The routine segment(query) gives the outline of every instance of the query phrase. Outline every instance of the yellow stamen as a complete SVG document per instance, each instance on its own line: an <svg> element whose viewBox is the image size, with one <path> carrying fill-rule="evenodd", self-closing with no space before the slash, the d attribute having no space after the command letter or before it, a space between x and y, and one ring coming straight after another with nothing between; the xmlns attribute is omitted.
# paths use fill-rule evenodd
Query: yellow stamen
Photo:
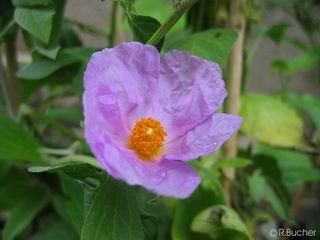
<svg viewBox="0 0 320 240"><path fill-rule="evenodd" d="M129 140L129 147L135 151L138 155L141 160L145 160L149 161L159 154L160 154L163 148L165 138L167 134L164 129L160 122L152 118L143 118L137 121L132 131Z"/></svg>

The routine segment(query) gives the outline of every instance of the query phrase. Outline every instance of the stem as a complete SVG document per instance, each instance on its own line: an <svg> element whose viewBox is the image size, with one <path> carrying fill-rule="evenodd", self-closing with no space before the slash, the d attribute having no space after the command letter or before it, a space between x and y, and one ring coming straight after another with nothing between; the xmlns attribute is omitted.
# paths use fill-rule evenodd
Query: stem
<svg viewBox="0 0 320 240"><path fill-rule="evenodd" d="M111 15L110 26L109 43L109 47L113 47L115 43L116 33L117 15L118 2L114 1L112 3L112 10Z"/></svg>
<svg viewBox="0 0 320 240"><path fill-rule="evenodd" d="M216 20L218 16L217 16L220 4L220 1L216 0L217 1L209 1L208 5L207 3L206 13L207 19L208 17L207 23L207 27L211 28L212 27L217 26L216 24Z"/></svg>
<svg viewBox="0 0 320 240"><path fill-rule="evenodd" d="M3 86L4 95L6 96L9 110L12 117L16 117L18 113L20 101L19 88L19 84L16 78L17 62L17 56L15 43L16 35L11 35L5 43L6 70L3 66L2 59L1 48L0 51L0 73L1 83Z"/></svg>
<svg viewBox="0 0 320 240"><path fill-rule="evenodd" d="M201 31L203 28L203 24L204 20L203 22L205 16L206 4L208 2L202 1L200 1L198 5L199 5L197 11L197 18L196 27L196 31Z"/></svg>
<svg viewBox="0 0 320 240"><path fill-rule="evenodd" d="M289 215L290 213L290 218L294 219L295 217L299 212L301 206L304 199L305 194L307 190L307 186L305 183L297 192L293 200L290 210ZM289 223L285 223L284 226L285 231L287 231L287 229L291 229L292 225ZM288 237L284 237L281 239L288 239Z"/></svg>
<svg viewBox="0 0 320 240"><path fill-rule="evenodd" d="M40 151L41 152L45 154L52 155L62 156L74 154L74 152L72 150L68 149L62 149L46 148L41 148Z"/></svg>
<svg viewBox="0 0 320 240"><path fill-rule="evenodd" d="M182 16L185 12L189 10L189 8L199 1L200 0L185 0L178 4L175 10L171 16L165 21L151 37L148 41L147 44L154 45L156 45L166 35L175 24Z"/></svg>
<svg viewBox="0 0 320 240"><path fill-rule="evenodd" d="M232 0L230 6L230 22L231 26L234 30L238 32L238 38L231 52L229 60L228 71L228 91L229 95L226 104L226 112L232 114L238 115L240 110L241 85L243 66L243 50L245 30L245 18L243 12L244 0ZM236 157L237 153L237 148L238 142L237 133L226 143L225 150L225 159L231 159ZM229 168L224 172L227 178L225 181L225 191L227 202L231 205L231 192L232 182L235 176L235 168Z"/></svg>
<svg viewBox="0 0 320 240"><path fill-rule="evenodd" d="M82 163L89 164L99 169L102 169L102 167L98 161L94 158L90 156L82 155L70 155L65 157L57 159L53 158L51 158L51 164L55 164L72 163Z"/></svg>

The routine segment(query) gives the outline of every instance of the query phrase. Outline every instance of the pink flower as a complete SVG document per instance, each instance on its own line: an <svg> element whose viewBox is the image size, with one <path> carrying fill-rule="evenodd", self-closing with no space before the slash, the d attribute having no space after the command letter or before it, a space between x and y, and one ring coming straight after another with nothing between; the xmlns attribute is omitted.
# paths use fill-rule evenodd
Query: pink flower
<svg viewBox="0 0 320 240"><path fill-rule="evenodd" d="M132 185L140 185L158 194L182 198L186 198L193 192L200 182L200 176L185 162L213 152L237 131L242 121L240 117L221 113L214 113L222 104L227 94L219 65L215 63L207 61L184 52L173 51L161 57L155 47L134 42L119 45L113 48L94 53L88 64L84 78L85 91L83 98L85 121L85 137L93 153L103 166L107 172L115 178L123 180Z"/></svg>

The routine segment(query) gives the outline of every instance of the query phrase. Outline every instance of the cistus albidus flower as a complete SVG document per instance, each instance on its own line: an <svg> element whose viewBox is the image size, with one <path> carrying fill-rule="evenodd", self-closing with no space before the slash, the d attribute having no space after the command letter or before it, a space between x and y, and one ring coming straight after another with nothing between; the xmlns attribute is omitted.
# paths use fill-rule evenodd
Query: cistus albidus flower
<svg viewBox="0 0 320 240"><path fill-rule="evenodd" d="M242 121L240 117L216 112L223 102L227 94L219 65L194 56L186 52L172 51L161 57L156 48L150 45L146 45L136 42L130 42L121 44L113 48L94 53L89 62L84 75L84 83L85 89L83 99L85 122L85 137L93 153L108 173L115 178L123 180L132 185L140 185L158 194L180 198L186 198L193 192L200 182L200 176L185 162L213 152L237 131Z"/></svg>

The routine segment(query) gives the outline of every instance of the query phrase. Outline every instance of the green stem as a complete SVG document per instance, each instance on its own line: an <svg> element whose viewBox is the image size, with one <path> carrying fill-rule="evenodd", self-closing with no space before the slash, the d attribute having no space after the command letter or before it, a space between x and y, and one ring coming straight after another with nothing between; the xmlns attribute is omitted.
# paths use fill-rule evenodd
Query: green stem
<svg viewBox="0 0 320 240"><path fill-rule="evenodd" d="M49 160L51 164L55 164L74 163L82 163L91 165L99 169L102 169L102 167L98 161L94 158L90 156L82 155L70 155L65 157L57 159L55 158L50 158Z"/></svg>
<svg viewBox="0 0 320 240"><path fill-rule="evenodd" d="M109 47L113 47L115 43L116 33L117 16L118 2L114 1L112 3L112 9L110 22L110 26L109 43Z"/></svg>
<svg viewBox="0 0 320 240"><path fill-rule="evenodd" d="M198 5L199 5L197 11L197 16L196 27L196 31L201 31L203 28L203 21L205 16L206 4L208 2L204 1L200 1Z"/></svg>
<svg viewBox="0 0 320 240"><path fill-rule="evenodd" d="M1 60L0 61L0 74L1 82L3 86L4 95L6 96L10 113L13 117L17 117L18 112L20 103L19 84L16 78L17 63L16 42L16 35L11 35L5 43L6 70ZM1 51L0 53L0 59L1 57Z"/></svg>
<svg viewBox="0 0 320 240"><path fill-rule="evenodd" d="M41 152L45 154L52 155L62 156L74 154L74 152L72 150L68 149L62 149L46 148L41 148L40 151Z"/></svg>
<svg viewBox="0 0 320 240"><path fill-rule="evenodd" d="M192 6L197 2L200 0L185 0L178 4L177 5L175 10L171 16L165 21L151 37L146 44L155 45L160 42L163 38L175 24L182 16L185 12L189 10L191 6Z"/></svg>

